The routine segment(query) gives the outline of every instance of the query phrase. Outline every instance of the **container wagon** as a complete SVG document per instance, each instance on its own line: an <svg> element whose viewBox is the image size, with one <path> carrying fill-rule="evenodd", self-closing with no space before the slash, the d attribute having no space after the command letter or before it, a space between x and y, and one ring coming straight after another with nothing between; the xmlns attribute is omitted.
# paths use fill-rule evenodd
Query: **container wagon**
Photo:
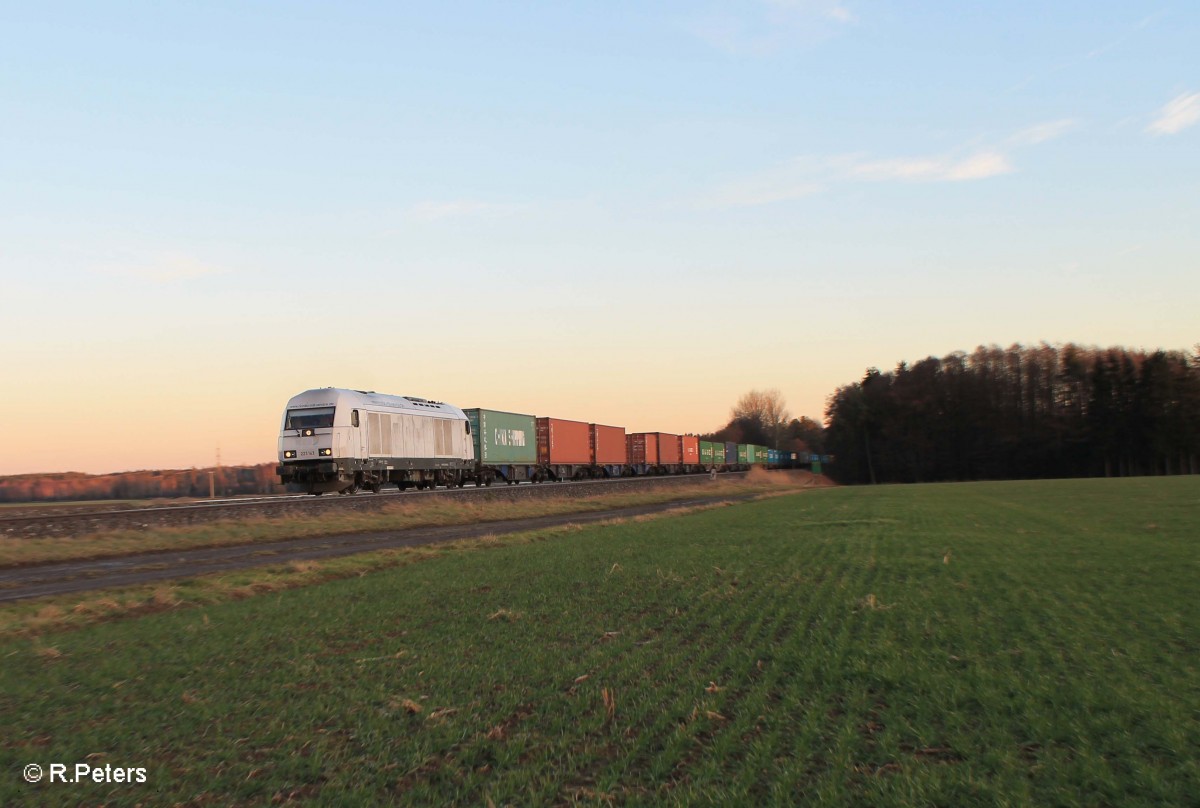
<svg viewBox="0 0 1200 808"><path fill-rule="evenodd" d="M590 430L588 423L545 417L536 418L538 466L548 478L553 480L580 479L591 476Z"/></svg>
<svg viewBox="0 0 1200 808"><path fill-rule="evenodd" d="M681 435L678 440L679 444L680 462L682 469L685 473L696 473L704 470L700 457L700 442L698 437L693 435Z"/></svg>
<svg viewBox="0 0 1200 808"><path fill-rule="evenodd" d="M545 477L538 464L536 416L477 408L464 410L469 421L474 439L474 456L477 462L475 471L478 484L490 485L498 478L509 484L515 484L521 481L539 482Z"/></svg>
<svg viewBox="0 0 1200 808"><path fill-rule="evenodd" d="M658 432L653 434L658 435L659 461L656 473L665 474L672 474L679 473L682 469L681 457L680 436L675 434Z"/></svg>
<svg viewBox="0 0 1200 808"><path fill-rule="evenodd" d="M595 424L589 424L589 457L593 476L602 477L618 477L625 475L628 464L628 452L624 427L618 427Z"/></svg>
<svg viewBox="0 0 1200 808"><path fill-rule="evenodd" d="M631 433L626 436L629 468L632 474L641 475L655 473L659 465L659 456L658 433Z"/></svg>

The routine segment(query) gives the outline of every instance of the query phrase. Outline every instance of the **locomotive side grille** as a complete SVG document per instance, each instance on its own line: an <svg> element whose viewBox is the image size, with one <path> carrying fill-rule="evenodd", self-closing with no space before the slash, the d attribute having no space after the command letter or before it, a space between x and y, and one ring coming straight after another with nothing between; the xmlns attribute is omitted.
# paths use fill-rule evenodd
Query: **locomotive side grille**
<svg viewBox="0 0 1200 808"><path fill-rule="evenodd" d="M415 414L367 412L364 425L367 430L367 442L369 455L373 457L460 457L464 440L461 422L452 419L429 417L423 414Z"/></svg>
<svg viewBox="0 0 1200 808"><path fill-rule="evenodd" d="M440 457L446 455L446 436L445 432L442 428L445 422L439 419L433 422L434 430L434 456Z"/></svg>
<svg viewBox="0 0 1200 808"><path fill-rule="evenodd" d="M414 451L416 442L416 431L413 417L409 415L401 415L403 436L402 446L407 454L412 455Z"/></svg>
<svg viewBox="0 0 1200 808"><path fill-rule="evenodd" d="M371 456L377 456L381 454L381 435L379 414L371 411L368 415L368 451Z"/></svg>

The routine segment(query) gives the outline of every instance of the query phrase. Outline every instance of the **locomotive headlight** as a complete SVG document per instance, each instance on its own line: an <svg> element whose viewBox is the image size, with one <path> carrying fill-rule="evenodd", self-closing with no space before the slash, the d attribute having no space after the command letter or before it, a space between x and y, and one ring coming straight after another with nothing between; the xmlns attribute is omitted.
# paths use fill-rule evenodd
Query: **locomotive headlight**
<svg viewBox="0 0 1200 808"><path fill-rule="evenodd" d="M319 450L320 456L332 456L332 448L324 448Z"/></svg>
<svg viewBox="0 0 1200 808"><path fill-rule="evenodd" d="M296 458L296 450L285 450L284 455L284 459Z"/></svg>
<svg viewBox="0 0 1200 808"><path fill-rule="evenodd" d="M303 430L303 436L313 436L314 434L314 430L310 428Z"/></svg>

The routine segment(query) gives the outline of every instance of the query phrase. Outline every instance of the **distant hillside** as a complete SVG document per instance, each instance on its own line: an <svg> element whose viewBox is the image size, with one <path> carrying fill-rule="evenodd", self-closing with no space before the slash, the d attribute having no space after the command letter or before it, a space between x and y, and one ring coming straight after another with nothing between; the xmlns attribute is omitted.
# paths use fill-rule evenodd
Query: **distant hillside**
<svg viewBox="0 0 1200 808"><path fill-rule="evenodd" d="M208 497L210 492L210 473L216 496L273 493L284 490L275 474L276 463L265 463L260 465L180 470L147 470L97 475L72 472L20 475L0 477L0 502L11 503L20 502L201 497Z"/></svg>

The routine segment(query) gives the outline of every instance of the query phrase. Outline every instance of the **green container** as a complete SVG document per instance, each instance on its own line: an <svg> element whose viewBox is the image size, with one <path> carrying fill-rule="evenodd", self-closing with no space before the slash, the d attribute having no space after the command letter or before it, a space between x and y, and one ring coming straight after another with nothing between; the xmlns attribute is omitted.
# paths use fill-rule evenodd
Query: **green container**
<svg viewBox="0 0 1200 808"><path fill-rule="evenodd" d="M699 441L699 460L702 465L712 465L714 462L714 443L706 441Z"/></svg>
<svg viewBox="0 0 1200 808"><path fill-rule="evenodd" d="M468 409L464 411L470 422L477 461L485 465L524 464L535 465L537 460L536 416L480 409Z"/></svg>
<svg viewBox="0 0 1200 808"><path fill-rule="evenodd" d="M738 444L737 451L738 455L737 460L738 464L748 465L753 462L753 446L746 444Z"/></svg>
<svg viewBox="0 0 1200 808"><path fill-rule="evenodd" d="M755 462L759 464L766 465L769 459L769 451L767 447L761 446L755 446Z"/></svg>

